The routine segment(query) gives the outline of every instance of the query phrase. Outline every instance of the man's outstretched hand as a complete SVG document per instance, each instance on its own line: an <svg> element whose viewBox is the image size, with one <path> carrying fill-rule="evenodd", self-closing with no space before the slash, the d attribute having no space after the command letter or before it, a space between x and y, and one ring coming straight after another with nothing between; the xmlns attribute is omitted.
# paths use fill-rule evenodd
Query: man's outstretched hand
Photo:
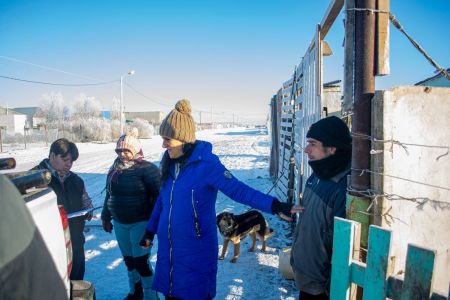
<svg viewBox="0 0 450 300"><path fill-rule="evenodd" d="M278 201L280 200L275 199L272 203L271 209L272 209L273 214L277 214L279 217L288 222L292 222L294 221L293 214L298 213L304 212L304 208L301 206L296 206L292 204Z"/></svg>

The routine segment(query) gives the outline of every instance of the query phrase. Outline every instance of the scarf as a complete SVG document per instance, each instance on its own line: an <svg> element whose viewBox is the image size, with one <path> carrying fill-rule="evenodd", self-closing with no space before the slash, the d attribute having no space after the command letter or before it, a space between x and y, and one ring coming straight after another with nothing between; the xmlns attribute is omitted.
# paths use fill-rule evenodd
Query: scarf
<svg viewBox="0 0 450 300"><path fill-rule="evenodd" d="M175 163L179 163L180 165L180 169L187 163L188 159L191 155L196 145L196 144L187 143L183 145L183 155L177 158L173 159L170 158L167 151L165 152L161 161L161 181L163 182L169 177L170 173L170 166L172 162Z"/></svg>
<svg viewBox="0 0 450 300"><path fill-rule="evenodd" d="M117 183L118 181L119 176L123 171L132 167L135 165L140 164L143 160L144 159L142 151L141 151L137 153L133 159L125 163L121 161L119 157L116 158L113 164L110 168L108 172L107 179L107 187L110 192L111 185L112 181L113 182Z"/></svg>
<svg viewBox="0 0 450 300"><path fill-rule="evenodd" d="M308 163L312 169L315 174L321 179L329 179L333 177L343 171L347 168L351 161L351 151L339 149L337 149L336 153L325 158L320 160L308 161Z"/></svg>

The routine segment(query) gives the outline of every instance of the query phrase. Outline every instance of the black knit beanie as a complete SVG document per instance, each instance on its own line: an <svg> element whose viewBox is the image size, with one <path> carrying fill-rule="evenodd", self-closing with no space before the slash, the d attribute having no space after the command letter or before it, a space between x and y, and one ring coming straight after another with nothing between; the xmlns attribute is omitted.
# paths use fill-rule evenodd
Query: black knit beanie
<svg viewBox="0 0 450 300"><path fill-rule="evenodd" d="M335 147L338 149L346 150L350 150L352 141L349 130L346 124L339 118L335 116L331 116L322 119L311 125L307 133L306 137L315 139L322 142L323 146L328 147Z"/></svg>

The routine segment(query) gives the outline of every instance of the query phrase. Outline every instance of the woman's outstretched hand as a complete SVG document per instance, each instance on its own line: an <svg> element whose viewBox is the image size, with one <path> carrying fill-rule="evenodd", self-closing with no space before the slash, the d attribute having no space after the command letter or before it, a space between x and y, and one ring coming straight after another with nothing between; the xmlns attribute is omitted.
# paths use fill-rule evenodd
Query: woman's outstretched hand
<svg viewBox="0 0 450 300"><path fill-rule="evenodd" d="M111 221L102 220L102 226L104 231L110 233L112 232L113 228L113 223L112 225Z"/></svg>
<svg viewBox="0 0 450 300"><path fill-rule="evenodd" d="M153 244L152 242L154 237L154 233L150 232L151 231L146 230L144 234L139 243L140 246L144 248L148 248L152 246Z"/></svg>

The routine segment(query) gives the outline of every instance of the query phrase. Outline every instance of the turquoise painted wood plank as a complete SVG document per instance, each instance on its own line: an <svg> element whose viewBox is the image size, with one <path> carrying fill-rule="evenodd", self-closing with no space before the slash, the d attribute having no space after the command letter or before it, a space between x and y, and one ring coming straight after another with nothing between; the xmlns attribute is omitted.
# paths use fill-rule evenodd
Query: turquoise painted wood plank
<svg viewBox="0 0 450 300"><path fill-rule="evenodd" d="M366 264L358 261L353 261L351 265L351 282L352 282L359 286L364 287L364 280L365 276Z"/></svg>
<svg viewBox="0 0 450 300"><path fill-rule="evenodd" d="M416 300L429 299L431 289L435 256L436 254L434 250L427 249L409 244L408 246L405 271L405 275L402 293L400 300Z"/></svg>
<svg viewBox="0 0 450 300"><path fill-rule="evenodd" d="M450 299L450 287L449 290L449 295L447 296L443 295L439 293L433 292L431 296L430 300L446 300Z"/></svg>
<svg viewBox="0 0 450 300"><path fill-rule="evenodd" d="M400 299L401 295L401 292L403 288L403 281L400 277L394 276L389 276L387 282L388 280L387 293L387 297L395 300Z"/></svg>
<svg viewBox="0 0 450 300"><path fill-rule="evenodd" d="M335 217L333 241L332 268L331 281L330 298L334 300L349 300L349 295L351 272L351 268L354 234L354 228L355 226L353 222L342 218Z"/></svg>
<svg viewBox="0 0 450 300"><path fill-rule="evenodd" d="M366 262L366 267L364 285L363 300L386 300L387 282L387 270L389 257L391 238L391 231L377 226L371 225L369 229L368 252Z"/></svg>
<svg viewBox="0 0 450 300"><path fill-rule="evenodd" d="M401 298L401 296L403 288L403 280L399 277L393 276L389 276L388 280L387 295L388 298L396 300ZM446 300L450 299L448 296L437 292L433 292L430 298L430 300ZM448 292L450 296L450 286Z"/></svg>

